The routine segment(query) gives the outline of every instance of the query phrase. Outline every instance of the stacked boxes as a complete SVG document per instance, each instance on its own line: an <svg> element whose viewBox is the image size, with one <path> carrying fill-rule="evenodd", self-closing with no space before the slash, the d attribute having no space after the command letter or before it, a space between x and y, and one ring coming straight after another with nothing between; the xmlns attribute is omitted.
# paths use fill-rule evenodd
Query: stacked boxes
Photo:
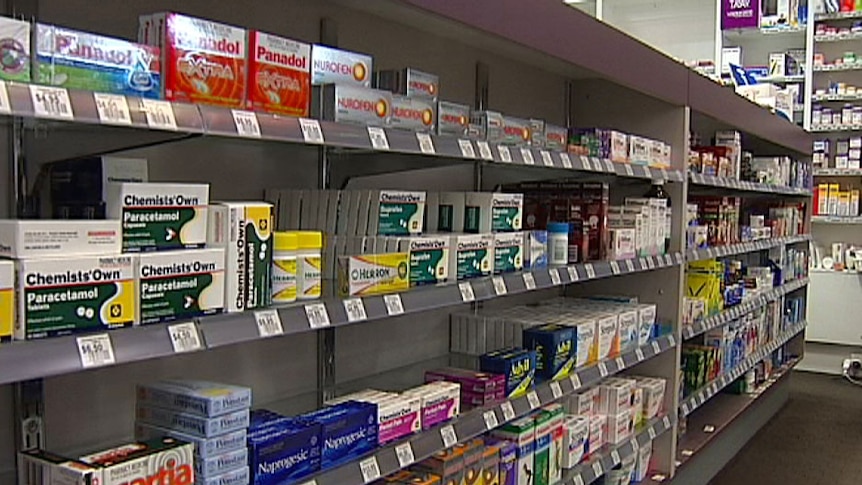
<svg viewBox="0 0 862 485"><path fill-rule="evenodd" d="M306 423L265 411L255 411L247 439L251 476L249 483L260 484L273 484L295 481L319 471L321 464L321 425L316 423Z"/></svg>
<svg viewBox="0 0 862 485"><path fill-rule="evenodd" d="M376 73L376 88L393 92L392 103L392 114L390 121L392 127L417 132L434 132L436 127L437 97L439 90L439 79L436 75L409 68L401 70L380 71Z"/></svg>
<svg viewBox="0 0 862 485"><path fill-rule="evenodd" d="M425 372L425 382L444 381L454 382L460 385L461 409L471 409L475 407L483 407L488 404L504 400L506 395L505 376L501 374L493 374L449 367Z"/></svg>
<svg viewBox="0 0 862 485"><path fill-rule="evenodd" d="M8 59L4 60L3 65L0 69L0 78L12 81L27 82L31 81L31 26L30 22L4 17L0 17L0 38L7 47Z"/></svg>
<svg viewBox="0 0 862 485"><path fill-rule="evenodd" d="M434 381L424 385L407 390L403 394L409 397L418 397L421 401L421 421L423 429L427 429L455 418L460 414L460 384L452 382L440 381Z"/></svg>
<svg viewBox="0 0 862 485"><path fill-rule="evenodd" d="M585 129L570 128L569 133L569 150L577 154L605 159L618 163L628 163L660 168L669 168L671 164L671 148L669 144L659 141L635 135L631 135L613 130L595 128Z"/></svg>
<svg viewBox="0 0 862 485"><path fill-rule="evenodd" d="M378 411L378 434L377 438L380 445L403 438L422 430L422 408L423 400L420 396L373 390L366 390L339 397L338 399L326 403L330 405L351 401L365 402L377 405Z"/></svg>
<svg viewBox="0 0 862 485"><path fill-rule="evenodd" d="M536 424L534 418L528 417L520 418L497 429L492 432L493 437L512 442L515 446L515 480L506 483L512 483L516 485L533 485L533 479L536 470L534 460L536 445Z"/></svg>
<svg viewBox="0 0 862 485"><path fill-rule="evenodd" d="M148 166L147 159L129 158L110 156L97 156L52 162L45 167L50 176L50 190L47 198L50 202L50 208L43 209L43 216L62 219L105 219L109 185L113 183L133 182L142 183L148 181Z"/></svg>
<svg viewBox="0 0 862 485"><path fill-rule="evenodd" d="M378 421L378 410L376 404L354 401L350 401L297 416L294 421L310 425L319 425L321 446L320 459L320 467L324 469L337 466L355 459L367 453L377 447L378 441L377 425Z"/></svg>

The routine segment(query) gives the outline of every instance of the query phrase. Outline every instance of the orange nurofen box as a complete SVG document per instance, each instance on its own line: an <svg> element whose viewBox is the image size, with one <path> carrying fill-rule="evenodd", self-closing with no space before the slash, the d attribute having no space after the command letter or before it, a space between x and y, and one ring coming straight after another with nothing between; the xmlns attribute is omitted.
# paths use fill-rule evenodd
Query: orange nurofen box
<svg viewBox="0 0 862 485"><path fill-rule="evenodd" d="M247 33L246 29L174 13L160 13L141 17L139 33L142 42L160 47L162 54L163 78L163 97L168 100L216 105L239 108L243 106L246 92L247 62Z"/></svg>
<svg viewBox="0 0 862 485"><path fill-rule="evenodd" d="M249 73L247 85L246 107L258 111L297 116L308 116L311 91L310 59L311 45L253 30L250 34L249 65Z"/></svg>

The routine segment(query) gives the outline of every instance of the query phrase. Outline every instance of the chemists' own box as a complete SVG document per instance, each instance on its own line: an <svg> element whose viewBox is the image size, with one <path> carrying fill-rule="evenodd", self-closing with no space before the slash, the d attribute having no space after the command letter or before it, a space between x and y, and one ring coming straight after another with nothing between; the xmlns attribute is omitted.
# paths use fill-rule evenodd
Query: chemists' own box
<svg viewBox="0 0 862 485"><path fill-rule="evenodd" d="M157 323L220 313L224 307L224 267L225 263L224 250L220 248L156 252L141 254L138 258L137 272L138 278L137 305L140 324Z"/></svg>

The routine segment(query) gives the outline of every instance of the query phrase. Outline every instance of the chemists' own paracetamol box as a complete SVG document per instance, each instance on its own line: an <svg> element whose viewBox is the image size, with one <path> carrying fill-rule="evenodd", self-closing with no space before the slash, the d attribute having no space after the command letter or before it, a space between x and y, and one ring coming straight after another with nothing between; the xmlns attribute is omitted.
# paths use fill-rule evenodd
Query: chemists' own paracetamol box
<svg viewBox="0 0 862 485"><path fill-rule="evenodd" d="M18 291L19 305L15 328L15 339L29 339L116 328L132 325L136 315L134 286L135 280L133 256L96 257L92 256L44 259L22 260L18 262Z"/></svg>
<svg viewBox="0 0 862 485"><path fill-rule="evenodd" d="M0 261L0 342L11 340L15 318L15 272L14 263L10 261Z"/></svg>
<svg viewBox="0 0 862 485"><path fill-rule="evenodd" d="M140 324L157 323L218 313L224 309L224 268L225 264L224 249L220 248L172 251L144 253L138 257L137 274L138 278L137 303Z"/></svg>
<svg viewBox="0 0 862 485"><path fill-rule="evenodd" d="M207 417L211 417L251 407L251 389L247 387L237 386L205 381L187 380L172 380L137 386L137 401L185 413Z"/></svg>
<svg viewBox="0 0 862 485"><path fill-rule="evenodd" d="M254 110L303 117L308 116L311 93L310 76L310 68L311 46L301 42L253 30L250 34L249 67L249 76L247 86L246 107Z"/></svg>
<svg viewBox="0 0 862 485"><path fill-rule="evenodd" d="M107 193L106 210L108 217L122 220L123 251L145 251L196 248L205 246L207 233L207 207L209 200L209 184L127 183L109 184Z"/></svg>
<svg viewBox="0 0 862 485"><path fill-rule="evenodd" d="M0 257L20 259L30 258L63 257L83 255L118 255L121 251L121 228L119 220L96 220L92 221L74 220L0 220Z"/></svg>

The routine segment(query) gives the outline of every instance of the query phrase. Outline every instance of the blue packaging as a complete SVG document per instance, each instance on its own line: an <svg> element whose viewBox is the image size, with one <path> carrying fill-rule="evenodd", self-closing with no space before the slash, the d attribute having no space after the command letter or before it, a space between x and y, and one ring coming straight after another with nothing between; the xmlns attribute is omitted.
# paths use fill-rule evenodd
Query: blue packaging
<svg viewBox="0 0 862 485"><path fill-rule="evenodd" d="M548 265L547 250L548 252L548 232L543 230L524 231L526 239L524 247L524 268L535 269L546 268Z"/></svg>
<svg viewBox="0 0 862 485"><path fill-rule="evenodd" d="M484 355L480 357L480 371L485 372L504 375L506 379L506 397L511 398L523 396L534 386L536 363L536 351L515 348L495 351Z"/></svg>
<svg viewBox="0 0 862 485"><path fill-rule="evenodd" d="M243 429L210 438L203 438L169 429L138 422L135 426L135 439L142 441L147 441L164 437L170 437L193 444L196 458L206 459L218 455L246 448L247 432Z"/></svg>
<svg viewBox="0 0 862 485"><path fill-rule="evenodd" d="M293 423L294 419L265 409L258 409L250 411L249 426L249 432L251 433L266 428L275 426L288 425Z"/></svg>
<svg viewBox="0 0 862 485"><path fill-rule="evenodd" d="M327 469L358 458L376 448L377 444L377 428L378 416L376 404L354 401L350 401L295 417L297 421L320 424L321 428L321 469Z"/></svg>
<svg viewBox="0 0 862 485"><path fill-rule="evenodd" d="M210 438L242 429L248 428L249 422L249 410L245 409L211 418L205 418L200 416L178 412L158 407L145 405L138 403L137 410L137 418L140 422L161 427L204 438Z"/></svg>
<svg viewBox="0 0 862 485"><path fill-rule="evenodd" d="M137 401L143 403L180 412L206 417L212 417L249 408L251 404L251 389L247 387L224 384L206 381L190 380L174 380L137 385Z"/></svg>
<svg viewBox="0 0 862 485"><path fill-rule="evenodd" d="M309 424L297 424L265 429L252 433L248 437L249 464L254 485L279 485L311 475L320 470L321 446L321 425L311 423Z"/></svg>
<svg viewBox="0 0 862 485"><path fill-rule="evenodd" d="M244 448L239 450L218 455L204 459L196 457L194 461L195 471L195 477L202 478L217 476L239 468L247 468L248 462L248 450Z"/></svg>
<svg viewBox="0 0 862 485"><path fill-rule="evenodd" d="M553 324L528 328L523 331L523 341L526 348L536 352L536 363L535 374L537 379L548 380L557 380L568 376L574 368L577 354L576 347L575 328Z"/></svg>
<svg viewBox="0 0 862 485"><path fill-rule="evenodd" d="M250 472L248 467L246 466L212 477L195 477L195 485L249 485Z"/></svg>

